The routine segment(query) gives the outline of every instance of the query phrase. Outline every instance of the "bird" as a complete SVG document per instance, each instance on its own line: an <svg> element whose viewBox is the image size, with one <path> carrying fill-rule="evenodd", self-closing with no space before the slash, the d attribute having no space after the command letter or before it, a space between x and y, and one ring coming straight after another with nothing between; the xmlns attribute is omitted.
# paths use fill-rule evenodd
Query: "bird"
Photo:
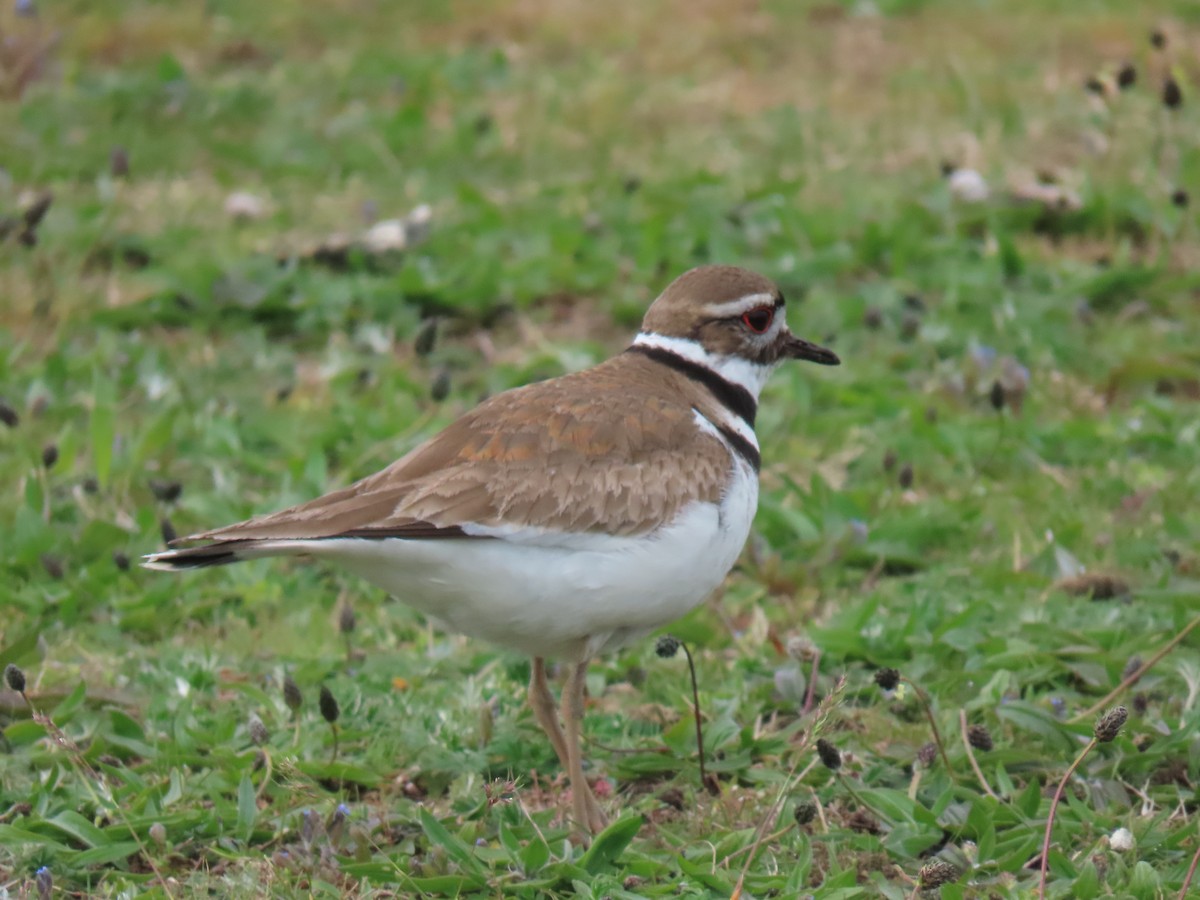
<svg viewBox="0 0 1200 900"><path fill-rule="evenodd" d="M689 270L673 280L649 306L637 335L625 350L591 368L519 387L490 397L386 468L347 486L293 507L173 541L169 549L143 557L148 569L172 571L218 566L262 557L301 556L338 565L388 592L443 627L531 657L529 704L571 782L571 823L585 837L606 827L606 817L584 776L581 740L588 661L642 639L696 607L724 581L747 541L757 506L761 457L754 426L760 392L778 365L791 359L838 366L835 352L792 334L785 320L785 298L773 280L742 267L709 265ZM547 660L556 660L566 668L560 711L548 683Z"/></svg>

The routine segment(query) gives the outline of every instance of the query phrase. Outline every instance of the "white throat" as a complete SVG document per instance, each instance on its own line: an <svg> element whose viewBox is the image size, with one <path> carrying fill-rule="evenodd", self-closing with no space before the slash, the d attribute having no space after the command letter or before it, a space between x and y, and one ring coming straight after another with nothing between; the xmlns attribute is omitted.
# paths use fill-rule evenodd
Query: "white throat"
<svg viewBox="0 0 1200 900"><path fill-rule="evenodd" d="M716 354L711 353L697 342L689 339L648 333L639 333L633 341L633 345L665 350L711 370L726 380L747 390L756 401L776 366L756 363L741 357Z"/></svg>

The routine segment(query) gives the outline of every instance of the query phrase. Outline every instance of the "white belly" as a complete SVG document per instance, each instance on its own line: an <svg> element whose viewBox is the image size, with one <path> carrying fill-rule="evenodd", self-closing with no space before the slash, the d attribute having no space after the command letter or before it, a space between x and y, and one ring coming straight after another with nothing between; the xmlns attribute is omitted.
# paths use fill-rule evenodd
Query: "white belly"
<svg viewBox="0 0 1200 900"><path fill-rule="evenodd" d="M720 504L692 503L672 523L644 537L516 532L489 539L378 540L348 539L290 543L290 552L300 551L340 564L452 630L532 655L579 660L625 645L686 614L718 586L735 563L745 543L757 505L757 474L739 460L731 486Z"/></svg>

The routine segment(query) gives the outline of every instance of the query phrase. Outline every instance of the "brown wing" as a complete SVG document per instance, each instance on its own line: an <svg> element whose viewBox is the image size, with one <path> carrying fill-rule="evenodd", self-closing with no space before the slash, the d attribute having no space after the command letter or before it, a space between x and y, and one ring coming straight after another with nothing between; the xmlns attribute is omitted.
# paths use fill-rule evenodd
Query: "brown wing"
<svg viewBox="0 0 1200 900"><path fill-rule="evenodd" d="M387 468L348 487L284 511L194 536L188 540L308 539L344 536L426 538L463 535L460 525L536 527L568 531L601 531L626 535L649 532L692 500L719 502L732 461L721 441L698 430L684 383L655 363L625 355L591 370L507 392L490 399Z"/></svg>

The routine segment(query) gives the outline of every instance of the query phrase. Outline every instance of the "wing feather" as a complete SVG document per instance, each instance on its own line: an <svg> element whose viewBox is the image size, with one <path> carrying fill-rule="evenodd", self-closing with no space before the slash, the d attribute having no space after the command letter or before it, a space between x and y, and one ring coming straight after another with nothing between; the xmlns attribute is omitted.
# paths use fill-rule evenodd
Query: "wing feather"
<svg viewBox="0 0 1200 900"><path fill-rule="evenodd" d="M436 538L466 536L462 526L537 528L630 535L650 532L692 501L720 502L732 463L728 449L715 437L699 431L684 383L672 372L647 360L626 354L589 371L527 386L492 397L389 467L354 484L289 509L183 539L220 541L378 537Z"/></svg>

